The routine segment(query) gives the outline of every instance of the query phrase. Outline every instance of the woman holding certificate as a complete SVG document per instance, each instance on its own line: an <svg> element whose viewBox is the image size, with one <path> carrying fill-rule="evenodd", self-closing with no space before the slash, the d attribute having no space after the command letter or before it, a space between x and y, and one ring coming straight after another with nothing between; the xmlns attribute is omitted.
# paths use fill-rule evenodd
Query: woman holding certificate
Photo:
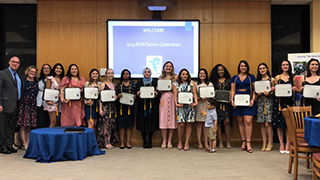
<svg viewBox="0 0 320 180"><path fill-rule="evenodd" d="M218 118L218 130L217 132L219 140L219 148L223 148L222 134L221 129L221 123L223 122L224 128L225 126L225 130L227 141L227 149L231 149L230 137L231 135L231 122L232 124L231 112L232 108L230 103L230 99L227 99L229 98L219 100L218 97L219 96L218 92L221 92L221 94L226 93L230 93L231 87L231 77L227 69L221 64L217 64L211 71L210 80L214 85L214 87L216 91L216 99L218 102L218 106L216 107Z"/></svg>
<svg viewBox="0 0 320 180"><path fill-rule="evenodd" d="M77 65L72 63L69 67L65 77L61 80L60 87L60 98L62 103L61 112L61 126L71 126L78 127L84 124L83 123L82 121L85 116L83 99L81 96L81 92L83 92L83 89L86 81L85 78L80 76L79 73L79 69Z"/></svg>
<svg viewBox="0 0 320 180"><path fill-rule="evenodd" d="M201 144L201 139L202 129L203 129L205 148L207 149L209 148L207 136L208 132L207 133L207 128L204 127L204 125L206 118L207 110L206 106L207 102L207 98L200 98L200 88L203 87L213 87L213 85L210 81L209 83L208 74L208 73L206 69L202 68L199 71L198 75L198 79L196 84L198 95L198 104L196 108L196 117L195 121L197 122L197 135L198 145L198 149L203 149L202 142Z"/></svg>
<svg viewBox="0 0 320 180"><path fill-rule="evenodd" d="M159 102L158 93L155 91L157 86L157 81L151 78L151 71L149 68L145 68L143 72L143 79L139 80L137 83L137 88L138 112L137 116L136 129L140 131L143 139L143 148L152 148L152 140L153 134L159 127Z"/></svg>
<svg viewBox="0 0 320 180"><path fill-rule="evenodd" d="M311 59L308 61L307 68L307 75L301 78L300 92L302 93L306 84L307 85L310 87L313 86L315 87L316 86L320 87L320 76L319 61L316 59ZM320 98L318 95L318 98L314 97L312 98L304 97L303 102L303 106L312 106L312 114L316 115L320 113Z"/></svg>
<svg viewBox="0 0 320 180"><path fill-rule="evenodd" d="M131 74L129 70L128 69L124 69L121 73L121 77L120 81L116 86L116 95L121 99L119 99L119 103L117 103L117 125L119 128L119 132L121 144L119 148L121 149L128 148L126 149L131 149L132 147L130 143L131 139L131 129L134 125L134 105L133 107L134 102L136 89L136 85L131 79ZM124 139L126 133L126 146Z"/></svg>
<svg viewBox="0 0 320 180"><path fill-rule="evenodd" d="M112 138L113 136L114 141L118 141L118 137L116 131L116 109L115 102L113 101L108 101L102 102L102 97L100 103L99 109L100 107L99 113L101 117L99 118L97 129L98 127L98 137L97 139L99 147L103 147L107 149L112 149L115 147L111 145ZM105 74L106 79L105 80L105 81L101 83L100 87L100 91L107 90L115 90L115 86L113 82L114 78L114 72L112 69L108 69Z"/></svg>
<svg viewBox="0 0 320 180"><path fill-rule="evenodd" d="M189 141L192 130L192 123L195 122L195 111L194 107L198 105L197 91L195 82L191 81L191 77L188 70L186 69L182 69L179 73L178 79L177 80L173 85L174 98L177 109L178 134L178 145L177 147L180 151L183 147L182 146L182 137L184 133L184 131L186 131L186 135L184 149L185 151L189 150Z"/></svg>
<svg viewBox="0 0 320 180"><path fill-rule="evenodd" d="M158 90L160 91L161 95L159 107L159 128L161 129L162 139L163 139L162 143L161 148L172 148L172 138L174 129L177 129L178 125L176 119L176 112L175 108L174 95L171 89L170 90L162 91L159 87L159 82L164 80L167 81L171 81L170 84L171 84L176 81L177 77L177 76L174 72L174 68L173 64L169 61L167 61L163 66L162 73L160 77L159 76L158 87L157 91ZM167 136L167 131L168 133L168 139Z"/></svg>
<svg viewBox="0 0 320 180"><path fill-rule="evenodd" d="M48 81L46 83L46 88L49 89L56 90L60 90L60 83L62 79L64 76L64 69L62 65L63 64L58 63L53 66L52 74L53 75L48 77ZM61 111L61 102L59 101L55 102L51 101L47 101L44 109L48 111L50 120L50 127L54 127L58 124L57 121L57 120Z"/></svg>
<svg viewBox="0 0 320 180"><path fill-rule="evenodd" d="M261 151L265 151L268 152L272 150L273 146L273 131L271 123L272 119L273 102L273 98L271 88L266 87L268 88L260 88L262 89L266 89L263 91L257 92L257 98L256 100L258 108L257 117L257 122L262 124L261 125L261 133L263 141L263 145L262 146ZM255 85L257 86L258 82L265 82L269 84L269 86L273 87L274 85L274 78L270 76L270 73L268 67L265 63L261 63L258 65L257 74L257 80ZM268 138L268 145L267 142L267 136ZM266 90L269 89L268 91Z"/></svg>
<svg viewBox="0 0 320 180"><path fill-rule="evenodd" d="M43 99L44 92L46 88L46 84L47 78L51 74L52 70L51 66L48 64L43 64L43 65L40 71L40 75L38 83L37 105L37 127L40 128L49 127L50 122L48 113L44 108L46 104L46 101L44 100Z"/></svg>
<svg viewBox="0 0 320 180"><path fill-rule="evenodd" d="M252 153L251 139L252 133L252 120L254 115L256 115L257 108L254 103L255 97L254 88L255 76L249 73L250 68L246 60L241 60L238 66L238 75L233 76L231 80L231 103L233 107L234 105L233 113L237 118L239 125L239 129L242 141L242 146L241 144L240 152L245 150L249 153Z"/></svg>
<svg viewBox="0 0 320 180"><path fill-rule="evenodd" d="M97 121L99 114L98 115L99 111L98 100L96 99L90 99L85 97L84 104L85 102L85 116L87 120L88 128L94 129L95 131L96 127ZM98 92L98 90L101 82L100 81L100 75L98 70L96 69L91 69L89 73L89 82L88 80L85 84L85 88L87 87L96 88Z"/></svg>
<svg viewBox="0 0 320 180"><path fill-rule="evenodd" d="M289 146L290 148L288 134L286 137L286 143L287 141L286 147L284 147L283 138L284 132L286 129L286 125L285 120L281 112L281 109L285 108L288 106L293 106L294 102L293 97L294 99L294 93L288 97L277 97L277 88L276 86L275 89L275 94L276 96L274 100L273 111L273 118L272 120L273 126L277 128L278 137L280 144L280 153L284 154L285 153L289 154ZM287 60L285 60L281 62L281 66L280 74L275 77L275 83L277 87L277 83L278 84L290 84L292 88L292 89L287 90L291 92L293 92L291 90L295 91L297 90L296 85L296 78L292 73L292 68L291 63ZM286 90L282 89L281 91L287 92L286 91Z"/></svg>

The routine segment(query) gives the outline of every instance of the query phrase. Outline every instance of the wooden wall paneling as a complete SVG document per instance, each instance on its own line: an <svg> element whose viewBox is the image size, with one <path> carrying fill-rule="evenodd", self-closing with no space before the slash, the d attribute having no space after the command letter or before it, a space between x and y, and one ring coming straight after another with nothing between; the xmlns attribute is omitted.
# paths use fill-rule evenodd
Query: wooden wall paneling
<svg viewBox="0 0 320 180"><path fill-rule="evenodd" d="M212 55L213 53L212 48L213 37L212 24L202 24L201 22L200 27L200 61L199 68L205 68L209 74L213 66L213 60L212 62L213 57Z"/></svg>
<svg viewBox="0 0 320 180"><path fill-rule="evenodd" d="M38 22L96 22L97 20L97 13L96 9L97 3L96 1L39 1L37 7L38 5Z"/></svg>
<svg viewBox="0 0 320 180"><path fill-rule="evenodd" d="M52 65L57 62L61 62L66 70L71 63L76 63L79 67L81 76L88 78L88 74L91 68L97 67L97 56L96 27L95 23L38 23L39 30L38 37L38 51L37 62L39 66L39 64L48 63Z"/></svg>
<svg viewBox="0 0 320 180"><path fill-rule="evenodd" d="M97 66L100 71L100 68L107 68L107 39L106 24L105 22L103 23L97 23Z"/></svg>

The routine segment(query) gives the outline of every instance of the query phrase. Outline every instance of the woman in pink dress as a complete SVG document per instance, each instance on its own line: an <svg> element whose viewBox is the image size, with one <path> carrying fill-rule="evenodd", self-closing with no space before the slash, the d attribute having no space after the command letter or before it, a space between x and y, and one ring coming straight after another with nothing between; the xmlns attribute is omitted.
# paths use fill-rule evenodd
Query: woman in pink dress
<svg viewBox="0 0 320 180"><path fill-rule="evenodd" d="M160 92L161 96L159 108L159 127L161 130L161 132L163 140L161 147L162 148L172 148L172 138L174 129L177 129L178 126L176 118L175 106L174 95L172 91L168 91L170 92ZM163 66L162 73L159 79L168 79L172 81L172 83L176 81L177 77L177 76L174 72L174 67L172 63L173 62L167 61ZM167 137L167 131L168 133L168 140Z"/></svg>
<svg viewBox="0 0 320 180"><path fill-rule="evenodd" d="M62 103L61 114L61 126L73 126L78 127L84 124L84 117L85 115L84 110L84 106L83 97L80 98L80 100L70 100L65 98L65 89L68 88L74 88L79 87L81 92L82 93L86 81L84 77L80 77L79 74L79 69L77 65L75 64L71 64L68 69L66 76L61 80L60 87L60 98Z"/></svg>

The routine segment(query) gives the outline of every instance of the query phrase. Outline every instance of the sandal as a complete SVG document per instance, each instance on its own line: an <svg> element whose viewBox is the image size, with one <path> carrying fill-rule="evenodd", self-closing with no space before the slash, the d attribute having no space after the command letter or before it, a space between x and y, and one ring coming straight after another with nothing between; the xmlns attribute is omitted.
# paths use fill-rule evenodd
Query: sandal
<svg viewBox="0 0 320 180"><path fill-rule="evenodd" d="M249 149L247 149L248 154L249 153L253 153L252 147ZM250 144L251 144L251 141L248 141L245 143Z"/></svg>
<svg viewBox="0 0 320 180"><path fill-rule="evenodd" d="M242 140L242 144L245 143L245 147L244 148L242 147L241 146L240 151L246 151L247 150L246 143L247 141L246 140Z"/></svg>
<svg viewBox="0 0 320 180"><path fill-rule="evenodd" d="M222 142L220 142L218 147L221 149L225 148L224 147Z"/></svg>
<svg viewBox="0 0 320 180"><path fill-rule="evenodd" d="M231 147L232 149L231 144L229 140L227 143L227 149L231 149Z"/></svg>

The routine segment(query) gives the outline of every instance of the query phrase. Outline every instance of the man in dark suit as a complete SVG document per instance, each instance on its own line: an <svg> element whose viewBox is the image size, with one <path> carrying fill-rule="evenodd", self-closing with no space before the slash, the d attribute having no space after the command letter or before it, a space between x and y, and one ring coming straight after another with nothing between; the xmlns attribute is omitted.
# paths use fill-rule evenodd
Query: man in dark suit
<svg viewBox="0 0 320 180"><path fill-rule="evenodd" d="M17 122L18 110L18 103L21 97L22 89L22 82L20 77L17 71L20 65L20 60L17 56L13 56L9 61L9 67L6 69L0 71L0 153L7 154L18 152L12 147L14 140L14 134L15 126Z"/></svg>

